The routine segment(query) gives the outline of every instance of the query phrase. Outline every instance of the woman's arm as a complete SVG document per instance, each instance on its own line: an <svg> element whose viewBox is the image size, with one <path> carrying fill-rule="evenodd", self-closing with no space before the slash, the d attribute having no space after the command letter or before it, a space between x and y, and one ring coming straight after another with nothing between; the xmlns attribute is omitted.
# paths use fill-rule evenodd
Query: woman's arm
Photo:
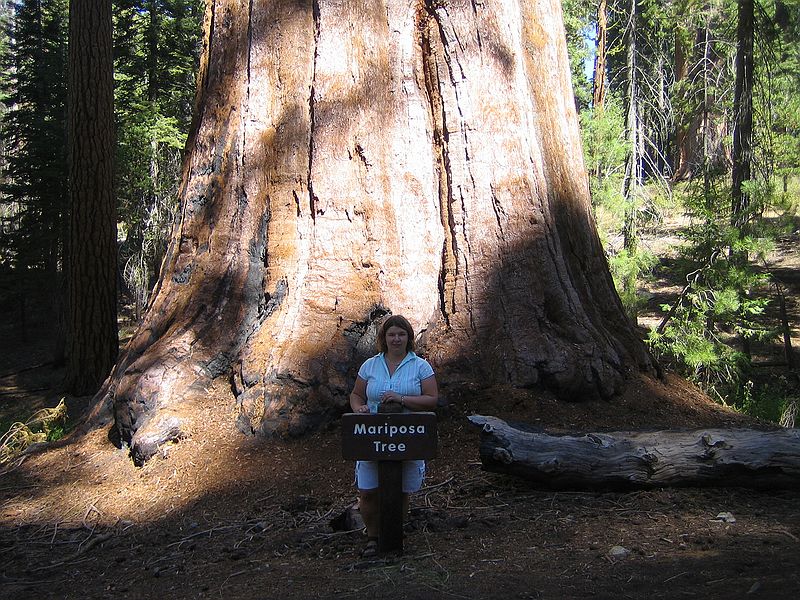
<svg viewBox="0 0 800 600"><path fill-rule="evenodd" d="M370 411L367 405L366 381L360 377L357 377L354 387L350 395L350 405L353 412L358 413L365 413Z"/></svg>
<svg viewBox="0 0 800 600"><path fill-rule="evenodd" d="M421 395L398 395L397 401L400 401L407 408L413 411L431 411L435 410L438 400L438 385L435 377L433 375L421 381Z"/></svg>

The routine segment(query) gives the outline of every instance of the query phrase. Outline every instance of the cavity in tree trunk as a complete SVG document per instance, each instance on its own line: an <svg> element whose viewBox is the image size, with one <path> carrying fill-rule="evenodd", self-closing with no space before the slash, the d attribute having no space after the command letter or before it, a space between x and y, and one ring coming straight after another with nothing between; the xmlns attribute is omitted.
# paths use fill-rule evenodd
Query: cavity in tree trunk
<svg viewBox="0 0 800 600"><path fill-rule="evenodd" d="M182 435L182 419L212 377L231 376L242 431L295 436L343 413L359 364L374 351L375 330L387 312L406 314L419 332L424 355L434 364L443 389L469 382L548 388L571 401L610 396L621 390L628 369L651 369L651 360L620 307L591 215L559 2L555 0L463 2L329 1L257 1L248 4L219 0L209 3L196 109L180 194L182 209L149 311L118 364L104 397L112 403L117 426L139 462L152 454L160 443Z"/></svg>
<svg viewBox="0 0 800 600"><path fill-rule="evenodd" d="M116 235L116 206L113 191L113 166L114 144L112 29L110 0L71 0L69 25L68 152L70 221L67 273L68 297L66 339L67 370L65 386L73 395L95 394L111 371L117 357L118 345L116 301L117 254Z"/></svg>

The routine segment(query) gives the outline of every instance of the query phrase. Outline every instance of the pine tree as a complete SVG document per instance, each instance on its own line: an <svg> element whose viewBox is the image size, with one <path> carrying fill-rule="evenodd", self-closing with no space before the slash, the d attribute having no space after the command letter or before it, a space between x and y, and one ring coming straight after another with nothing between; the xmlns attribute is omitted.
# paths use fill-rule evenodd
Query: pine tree
<svg viewBox="0 0 800 600"><path fill-rule="evenodd" d="M6 61L8 109L2 124L6 163L2 192L8 220L2 240L3 254L10 267L23 271L40 270L55 273L61 268L64 256L64 226L66 210L67 187L65 134L66 70L66 0L25 0L15 6L15 16L11 29L11 40Z"/></svg>
<svg viewBox="0 0 800 600"><path fill-rule="evenodd" d="M67 273L66 349L67 367L64 386L76 396L95 393L114 365L118 349L117 312L117 213L113 189L114 126L112 17L111 0L71 0L69 30L68 158L70 207Z"/></svg>

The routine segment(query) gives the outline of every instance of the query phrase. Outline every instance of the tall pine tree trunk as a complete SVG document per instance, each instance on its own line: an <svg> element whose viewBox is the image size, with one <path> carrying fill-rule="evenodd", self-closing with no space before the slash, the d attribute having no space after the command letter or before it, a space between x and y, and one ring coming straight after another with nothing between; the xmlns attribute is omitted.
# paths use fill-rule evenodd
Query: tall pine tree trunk
<svg viewBox="0 0 800 600"><path fill-rule="evenodd" d="M635 260L638 242L638 228L639 197L643 182L643 137L638 88L637 39L638 0L630 0L624 39L626 58L626 87L625 91L626 129L627 150L623 186L623 195L625 203L623 222L623 246L630 260ZM637 277L635 270L629 268L622 283L628 296L633 297L636 291ZM636 318L634 308L631 317Z"/></svg>
<svg viewBox="0 0 800 600"><path fill-rule="evenodd" d="M67 282L68 292L66 349L67 367L65 387L75 395L88 395L96 392L113 368L118 350L116 291L117 273L116 206L113 191L113 166L114 144L112 29L110 0L70 0L69 48L68 120L70 220Z"/></svg>
<svg viewBox="0 0 800 600"><path fill-rule="evenodd" d="M742 185L751 178L753 133L754 36L754 0L738 0L736 70L734 97L734 119L732 160L733 164L732 177L732 209L731 213L732 225L739 230L740 238L747 234L745 229L748 218L750 199L747 192Z"/></svg>
<svg viewBox="0 0 800 600"><path fill-rule="evenodd" d="M444 388L469 382L547 388L570 400L609 396L621 390L628 369L651 368L650 359L626 318L615 293L591 215L558 0L396 2L392 0L213 2L209 6L194 128L190 136L181 195L182 211L151 307L117 367L104 398L113 405L117 427L139 461L151 456L161 442L181 436L186 412L213 376L232 376L242 431L287 435L303 433L343 412L360 361L374 352L375 329L388 311L409 316Z"/></svg>
<svg viewBox="0 0 800 600"><path fill-rule="evenodd" d="M743 185L751 178L753 154L753 96L754 74L754 0L738 0L737 31L736 74L734 96L734 118L732 160L732 184L731 225L738 230L739 240L748 236L748 227L750 216L750 195ZM731 258L742 266L748 259L748 251L731 248ZM742 351L749 359L751 353L750 338L741 335ZM741 294L748 293L742 290Z"/></svg>

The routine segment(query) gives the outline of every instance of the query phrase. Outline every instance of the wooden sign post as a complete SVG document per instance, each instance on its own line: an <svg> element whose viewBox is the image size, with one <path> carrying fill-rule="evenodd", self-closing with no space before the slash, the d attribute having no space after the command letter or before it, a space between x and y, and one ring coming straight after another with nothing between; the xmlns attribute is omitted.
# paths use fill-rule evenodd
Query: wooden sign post
<svg viewBox="0 0 800 600"><path fill-rule="evenodd" d="M342 416L342 438L343 458L350 460L363 460L378 461L379 483L380 531L378 546L381 553L403 550L402 460L422 460L435 458L437 438L435 412L416 412L411 413L370 414L349 413Z"/></svg>

